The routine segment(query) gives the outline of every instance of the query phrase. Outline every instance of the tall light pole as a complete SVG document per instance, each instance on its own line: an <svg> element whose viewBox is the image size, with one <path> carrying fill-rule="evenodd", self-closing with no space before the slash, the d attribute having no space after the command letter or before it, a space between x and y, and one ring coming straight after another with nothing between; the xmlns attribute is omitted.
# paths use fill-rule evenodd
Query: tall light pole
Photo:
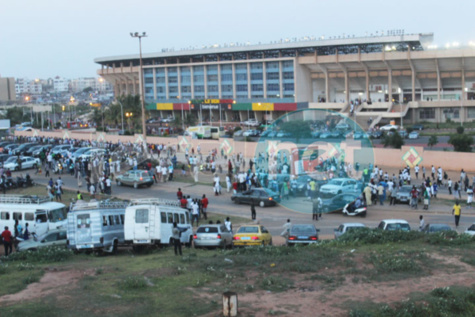
<svg viewBox="0 0 475 317"><path fill-rule="evenodd" d="M147 37L146 32L142 32L141 34L138 32L133 32L135 33L130 33L130 36L134 38L138 38L139 40L140 63L139 81L141 93L141 101L142 119L143 135L144 151L147 152L146 132L145 107L145 97L143 81L143 63L142 59L141 38L143 37Z"/></svg>
<svg viewBox="0 0 475 317"><path fill-rule="evenodd" d="M120 104L121 108L121 119L122 127L122 131L124 131L124 122L123 118L124 116L123 109L123 105L120 100L116 99L116 101Z"/></svg>

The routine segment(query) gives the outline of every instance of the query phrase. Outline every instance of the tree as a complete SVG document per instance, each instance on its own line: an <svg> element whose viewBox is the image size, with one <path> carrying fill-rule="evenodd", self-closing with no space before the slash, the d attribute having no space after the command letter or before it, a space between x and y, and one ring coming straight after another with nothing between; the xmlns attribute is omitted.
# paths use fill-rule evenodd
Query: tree
<svg viewBox="0 0 475 317"><path fill-rule="evenodd" d="M437 144L438 142L438 137L435 135L431 135L428 141L428 144L427 145L431 148Z"/></svg>
<svg viewBox="0 0 475 317"><path fill-rule="evenodd" d="M463 134L464 132L464 127L462 126L460 126L456 128L457 133L459 134Z"/></svg>
<svg viewBox="0 0 475 317"><path fill-rule="evenodd" d="M186 113L185 120L185 126L189 127L190 126L194 126L196 124L197 118L189 113L187 115Z"/></svg>
<svg viewBox="0 0 475 317"><path fill-rule="evenodd" d="M463 134L453 134L449 139L448 143L452 145L454 147L454 151L459 152L471 152L471 148L474 143L473 137L471 135Z"/></svg>
<svg viewBox="0 0 475 317"><path fill-rule="evenodd" d="M392 132L392 134L390 135L386 134L384 138L384 147L386 147L390 146L394 148L400 149L404 144L404 140L400 135L398 132Z"/></svg>
<svg viewBox="0 0 475 317"><path fill-rule="evenodd" d="M290 137L295 139L296 143L299 143L300 139L303 138L307 138L311 136L311 130L310 123L309 121L297 120L291 120L293 121L282 122L280 125L280 129L286 133L288 133Z"/></svg>

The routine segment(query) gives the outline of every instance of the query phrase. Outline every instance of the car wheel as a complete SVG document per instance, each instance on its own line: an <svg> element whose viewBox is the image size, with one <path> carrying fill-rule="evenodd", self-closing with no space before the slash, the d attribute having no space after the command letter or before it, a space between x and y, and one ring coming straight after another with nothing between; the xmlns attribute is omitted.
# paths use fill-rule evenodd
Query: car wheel
<svg viewBox="0 0 475 317"><path fill-rule="evenodd" d="M265 202L264 201L260 201L259 204L260 207L265 207Z"/></svg>
<svg viewBox="0 0 475 317"><path fill-rule="evenodd" d="M14 168L15 171L18 171L19 169L18 165L17 167Z"/></svg>
<svg viewBox="0 0 475 317"><path fill-rule="evenodd" d="M269 243L270 246L274 245L273 244L272 238Z"/></svg>
<svg viewBox="0 0 475 317"><path fill-rule="evenodd" d="M190 236L188 243L185 244L186 247L190 248L192 246L193 242L193 238L194 237Z"/></svg>
<svg viewBox="0 0 475 317"><path fill-rule="evenodd" d="M122 185L121 181L117 181L117 185L119 186L123 186Z"/></svg>
<svg viewBox="0 0 475 317"><path fill-rule="evenodd" d="M342 191L340 189L337 194L342 194Z"/></svg>
<svg viewBox="0 0 475 317"><path fill-rule="evenodd" d="M133 186L136 190L138 188L138 184L135 182L134 182Z"/></svg>

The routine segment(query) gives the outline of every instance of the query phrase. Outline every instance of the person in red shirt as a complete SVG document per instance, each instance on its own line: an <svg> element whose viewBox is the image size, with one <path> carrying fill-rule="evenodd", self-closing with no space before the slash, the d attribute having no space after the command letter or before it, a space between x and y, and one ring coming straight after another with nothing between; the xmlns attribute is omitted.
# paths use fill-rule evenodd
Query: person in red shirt
<svg viewBox="0 0 475 317"><path fill-rule="evenodd" d="M7 229L9 229L7 225L1 235L2 237L5 250L5 256L7 256L12 253L12 235L10 231Z"/></svg>
<svg viewBox="0 0 475 317"><path fill-rule="evenodd" d="M183 194L180 187L179 189L178 187L177 196L178 200L181 200L183 196Z"/></svg>
<svg viewBox="0 0 475 317"><path fill-rule="evenodd" d="M207 220L207 209L209 202L205 195L204 194L201 200L202 210L203 215L205 220Z"/></svg>
<svg viewBox="0 0 475 317"><path fill-rule="evenodd" d="M183 195L182 198L181 197L180 202L181 208L185 208L186 210L188 202L186 198Z"/></svg>

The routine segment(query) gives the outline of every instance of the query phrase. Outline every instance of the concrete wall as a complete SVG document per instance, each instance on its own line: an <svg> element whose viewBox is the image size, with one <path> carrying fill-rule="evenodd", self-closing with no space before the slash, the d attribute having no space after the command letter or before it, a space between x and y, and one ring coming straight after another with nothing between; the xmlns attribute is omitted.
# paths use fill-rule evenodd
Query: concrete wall
<svg viewBox="0 0 475 317"><path fill-rule="evenodd" d="M362 160L367 162L372 160L374 154L374 165L396 168L401 168L407 165L411 167L416 165L425 166L429 169L433 165L436 167L441 166L444 170L459 171L463 168L466 172L475 172L475 164L473 164L475 157L475 153L446 152L425 150L421 147L404 146L400 149L373 148L373 149L361 148L358 141L343 142L338 146L345 151L346 161ZM267 153L276 152L280 150L290 151L297 146L291 142L285 142L273 141L265 143L261 142L251 142L235 141L229 138L223 138L219 140L194 140L188 137L147 137L148 144L163 144L168 145L179 144L182 152L187 146L190 150L200 145L203 153L207 153L213 149L222 150L228 155L232 154L243 153L245 157L250 158L259 152ZM43 132L36 130L32 131L15 131L15 135L26 136L37 136L39 135L48 137L81 139L101 141L122 142L141 142L141 135L129 136L110 135L103 133L87 133L60 131L50 132ZM328 152L332 148L332 143L320 142L313 143Z"/></svg>

